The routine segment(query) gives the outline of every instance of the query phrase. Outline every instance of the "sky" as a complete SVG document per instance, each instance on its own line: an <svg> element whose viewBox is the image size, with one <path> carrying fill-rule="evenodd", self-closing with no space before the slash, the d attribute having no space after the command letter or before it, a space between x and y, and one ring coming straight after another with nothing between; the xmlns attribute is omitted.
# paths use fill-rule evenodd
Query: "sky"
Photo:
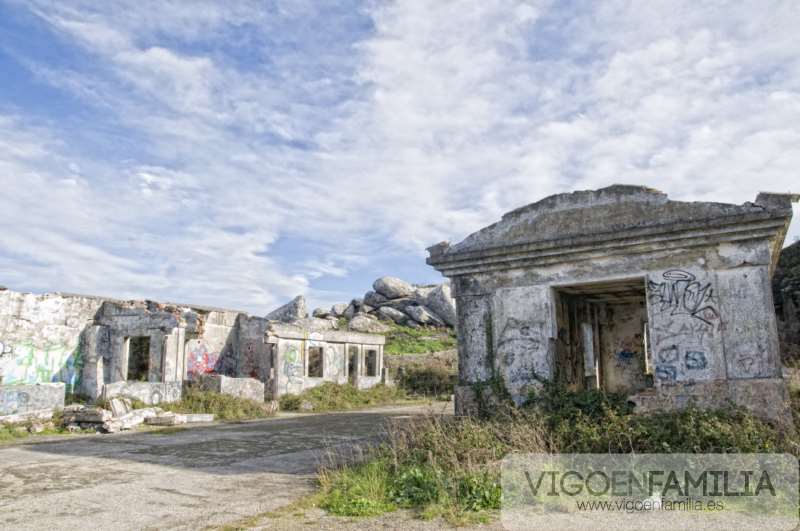
<svg viewBox="0 0 800 531"><path fill-rule="evenodd" d="M12 289L39 292L58 291L183 302L243 310L262 315L301 293L314 308L361 296L378 276L394 275L416 283L442 282L441 276L425 264L426 248L443 240L457 241L500 218L505 212L552 194L622 183L647 185L668 193L672 199L742 203L754 199L758 191L800 192L800 1L596 1L438 0L369 1L315 0L263 1L142 0L128 1L0 0L0 283ZM800 221L794 221L786 243L800 239Z"/></svg>

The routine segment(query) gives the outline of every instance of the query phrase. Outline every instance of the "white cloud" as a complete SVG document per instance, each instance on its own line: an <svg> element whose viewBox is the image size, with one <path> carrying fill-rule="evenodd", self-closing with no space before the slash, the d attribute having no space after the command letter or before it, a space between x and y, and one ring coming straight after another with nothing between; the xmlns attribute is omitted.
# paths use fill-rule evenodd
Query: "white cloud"
<svg viewBox="0 0 800 531"><path fill-rule="evenodd" d="M66 45L78 47L87 59L77 64L50 64L13 45L18 60L44 81L83 100L111 123L82 133L110 151L96 156L97 147L76 141L56 117L46 122L0 113L0 178L11 200L0 216L0 245L11 251L0 258L4 284L184 300L266 311L301 291L326 305L346 298L343 290L316 288L319 279L342 279L379 256L418 261L422 272L425 247L443 239L455 240L499 218L503 212L553 193L623 182L651 185L679 199L744 202L763 189L800 192L794 173L800 162L800 52L795 30L800 4L783 2L661 2L642 5L619 0L571 7L558 2L505 0L366 3L358 8L331 3L134 2L122 9L112 3L34 1L29 5ZM120 157L106 139L110 127L136 150ZM300 250L280 257L273 250L280 239L307 242ZM800 235L796 221L788 241Z"/></svg>

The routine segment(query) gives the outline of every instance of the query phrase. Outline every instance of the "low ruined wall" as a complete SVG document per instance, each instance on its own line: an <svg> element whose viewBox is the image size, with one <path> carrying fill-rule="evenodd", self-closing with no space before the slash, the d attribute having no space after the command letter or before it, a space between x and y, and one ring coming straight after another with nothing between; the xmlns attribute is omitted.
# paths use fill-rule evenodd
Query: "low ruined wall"
<svg viewBox="0 0 800 531"><path fill-rule="evenodd" d="M234 378L221 375L209 375L199 376L195 381L199 388L204 390L252 400L260 402L263 402L265 397L265 384L253 378Z"/></svg>
<svg viewBox="0 0 800 531"><path fill-rule="evenodd" d="M162 403L179 401L182 396L182 382L172 382L160 383L123 381L103 385L103 398L108 399L118 396L123 396L136 399L148 405L155 405Z"/></svg>
<svg viewBox="0 0 800 531"><path fill-rule="evenodd" d="M92 322L103 301L98 298L52 294L37 295L0 290L0 384L6 385L60 382L65 383L68 391L79 390L82 382L82 368L84 364L84 354L81 343L81 334Z"/></svg>
<svg viewBox="0 0 800 531"><path fill-rule="evenodd" d="M20 420L25 417L42 413L50 413L54 410L63 408L65 399L65 384L60 383L28 385L23 384L15 385L0 385L0 422Z"/></svg>
<svg viewBox="0 0 800 531"><path fill-rule="evenodd" d="M792 421L792 416L787 385L784 378L757 378L759 379L720 380L663 386L657 392L646 392L631 396L629 400L636 405L636 412L642 413L680 409L692 406L702 409L722 409L733 405L744 408L760 418L780 424Z"/></svg>

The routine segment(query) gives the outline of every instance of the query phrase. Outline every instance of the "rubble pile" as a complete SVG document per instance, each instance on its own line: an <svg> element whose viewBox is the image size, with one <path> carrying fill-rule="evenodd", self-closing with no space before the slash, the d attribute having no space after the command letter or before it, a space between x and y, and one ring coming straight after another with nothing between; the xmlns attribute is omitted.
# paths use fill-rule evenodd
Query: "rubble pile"
<svg viewBox="0 0 800 531"><path fill-rule="evenodd" d="M73 404L65 407L63 411L63 422L68 431L77 431L91 429L101 433L114 433L125 430L129 430L141 424L169 426L194 422L210 422L214 420L214 415L208 414L178 414L171 412L166 412L158 407L150 407L134 409L130 399L123 397L116 397L109 400L109 409L91 405Z"/></svg>

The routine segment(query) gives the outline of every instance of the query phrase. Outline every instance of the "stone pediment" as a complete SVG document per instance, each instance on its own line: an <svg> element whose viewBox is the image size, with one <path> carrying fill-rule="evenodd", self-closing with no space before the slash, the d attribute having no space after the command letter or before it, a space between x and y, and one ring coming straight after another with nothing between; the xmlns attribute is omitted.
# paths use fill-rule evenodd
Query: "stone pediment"
<svg viewBox="0 0 800 531"><path fill-rule="evenodd" d="M788 194L760 194L755 202L740 205L709 202L688 202L671 200L663 192L642 186L615 185L602 189L553 195L505 214L500 221L476 232L454 245L444 242L430 248L429 264L436 266L459 262L464 263L491 256L515 254L525 250L593 245L613 246L613 242L633 238L657 237L664 234L708 230L712 233L714 227L739 226L742 230L749 224L775 220L774 232L785 231L792 213L791 204L798 197Z"/></svg>

